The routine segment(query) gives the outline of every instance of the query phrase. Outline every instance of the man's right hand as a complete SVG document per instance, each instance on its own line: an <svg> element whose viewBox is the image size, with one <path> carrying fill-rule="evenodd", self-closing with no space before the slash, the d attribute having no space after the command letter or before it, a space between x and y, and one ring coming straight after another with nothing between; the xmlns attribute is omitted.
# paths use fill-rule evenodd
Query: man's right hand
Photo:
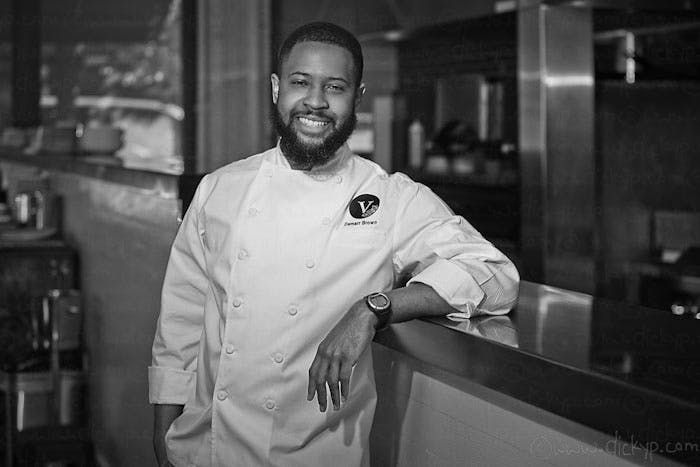
<svg viewBox="0 0 700 467"><path fill-rule="evenodd" d="M155 453L159 467L173 467L167 458L165 440L165 435L173 421L182 413L184 406L172 404L154 404L154 419L153 442Z"/></svg>

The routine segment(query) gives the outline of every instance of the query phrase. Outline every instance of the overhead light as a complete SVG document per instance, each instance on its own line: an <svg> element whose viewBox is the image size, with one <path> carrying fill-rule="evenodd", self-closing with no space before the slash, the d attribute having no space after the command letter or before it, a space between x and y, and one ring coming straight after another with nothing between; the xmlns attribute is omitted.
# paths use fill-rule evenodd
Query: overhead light
<svg viewBox="0 0 700 467"><path fill-rule="evenodd" d="M402 30L390 30L392 31L388 31L384 32L384 37L387 41L392 42L397 42L404 39L405 38L407 34Z"/></svg>
<svg viewBox="0 0 700 467"><path fill-rule="evenodd" d="M361 43L365 43L375 41L398 42L407 38L409 34L404 30L395 29L387 31L380 31L363 34L359 35L358 39Z"/></svg>

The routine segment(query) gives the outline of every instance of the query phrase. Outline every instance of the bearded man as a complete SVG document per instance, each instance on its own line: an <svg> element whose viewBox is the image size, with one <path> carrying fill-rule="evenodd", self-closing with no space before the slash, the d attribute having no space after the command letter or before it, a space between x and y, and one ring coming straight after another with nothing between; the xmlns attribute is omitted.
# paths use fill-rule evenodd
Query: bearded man
<svg viewBox="0 0 700 467"><path fill-rule="evenodd" d="M312 23L295 30L283 44L271 83L275 125L280 137L277 147L228 165L203 178L174 241L163 287L161 309L149 372L150 400L155 406L154 446L160 465L191 466L288 466L369 465L368 446L376 399L370 343L376 333L393 323L424 316L445 315L466 318L483 313L506 314L516 301L519 277L513 264L427 188L398 173L389 176L381 167L352 153L346 143L356 124L355 112L364 92L362 50L350 32L329 23Z"/></svg>

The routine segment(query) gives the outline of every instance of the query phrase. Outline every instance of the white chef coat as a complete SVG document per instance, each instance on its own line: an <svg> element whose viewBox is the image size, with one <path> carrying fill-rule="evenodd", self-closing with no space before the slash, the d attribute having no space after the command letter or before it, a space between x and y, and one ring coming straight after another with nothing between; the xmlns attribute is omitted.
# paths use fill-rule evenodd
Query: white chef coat
<svg viewBox="0 0 700 467"><path fill-rule="evenodd" d="M392 290L406 278L432 286L462 316L506 313L516 301L519 276L512 263L427 188L398 173L390 176L377 165L357 156L344 146L328 166L310 173L291 169L278 147L221 168L203 178L174 241L163 286L161 310L149 374L151 404L185 404L183 414L174 421L166 436L168 457L175 466L336 466L368 465L368 442L376 400L371 354L368 347L354 367L348 400L338 411L319 412L318 401L306 401L308 371L320 342L355 301L371 292Z"/></svg>

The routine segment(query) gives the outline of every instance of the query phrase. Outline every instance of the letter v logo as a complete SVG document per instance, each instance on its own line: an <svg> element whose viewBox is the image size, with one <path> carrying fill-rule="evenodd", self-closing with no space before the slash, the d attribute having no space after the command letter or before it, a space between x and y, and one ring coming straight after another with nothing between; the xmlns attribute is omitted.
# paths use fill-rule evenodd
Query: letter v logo
<svg viewBox="0 0 700 467"><path fill-rule="evenodd" d="M375 213L379 208L380 203L379 198L374 195L368 194L361 194L353 199L350 203L349 207L349 211L352 217L359 219L368 217Z"/></svg>
<svg viewBox="0 0 700 467"><path fill-rule="evenodd" d="M358 203L360 206L362 214L365 214L370 207L371 205L372 207L373 201L371 200L369 201L358 201Z"/></svg>

